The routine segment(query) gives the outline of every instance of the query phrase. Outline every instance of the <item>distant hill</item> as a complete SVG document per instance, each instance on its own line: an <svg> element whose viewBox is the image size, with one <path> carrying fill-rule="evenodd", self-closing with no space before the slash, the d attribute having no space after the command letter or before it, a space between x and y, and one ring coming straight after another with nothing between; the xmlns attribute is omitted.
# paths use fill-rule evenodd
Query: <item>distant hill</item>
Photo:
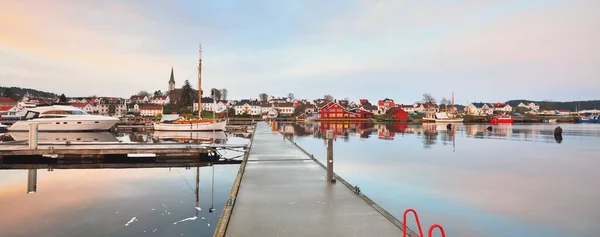
<svg viewBox="0 0 600 237"><path fill-rule="evenodd" d="M60 96L54 93L46 92L33 89L16 87L4 87L0 86L0 94L5 95L6 90L10 89L12 93L20 98L22 97L28 93L32 97L53 98L59 97Z"/></svg>
<svg viewBox="0 0 600 237"><path fill-rule="evenodd" d="M569 101L565 102L555 101L543 101L521 100L511 100L506 102L513 107L515 107L522 102L524 103L528 103L532 102L540 105L540 110L568 110L572 111L581 110L600 109L600 100L580 101Z"/></svg>

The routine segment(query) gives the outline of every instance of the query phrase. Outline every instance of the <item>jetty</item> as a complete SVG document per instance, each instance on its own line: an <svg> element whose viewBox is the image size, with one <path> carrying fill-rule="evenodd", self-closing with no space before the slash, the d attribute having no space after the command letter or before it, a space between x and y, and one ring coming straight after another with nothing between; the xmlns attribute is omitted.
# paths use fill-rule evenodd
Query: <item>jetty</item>
<svg viewBox="0 0 600 237"><path fill-rule="evenodd" d="M402 224L395 218L339 176L335 175L335 180L327 180L328 173L325 166L294 143L285 139L281 133L271 131L267 124L261 122L256 127L248 156L244 157L230 195L214 235L219 237L224 236L232 237L245 236L253 237L272 236L402 236ZM410 231L408 236L415 236Z"/></svg>
<svg viewBox="0 0 600 237"><path fill-rule="evenodd" d="M216 149L246 149L246 145L208 144L170 144L166 143L160 144L128 143L103 143L99 142L95 143L47 142L49 143L30 144L4 144L0 145L0 159L17 156L57 156L54 158L97 158L121 156L142 156L162 158L200 157L204 155L210 156Z"/></svg>

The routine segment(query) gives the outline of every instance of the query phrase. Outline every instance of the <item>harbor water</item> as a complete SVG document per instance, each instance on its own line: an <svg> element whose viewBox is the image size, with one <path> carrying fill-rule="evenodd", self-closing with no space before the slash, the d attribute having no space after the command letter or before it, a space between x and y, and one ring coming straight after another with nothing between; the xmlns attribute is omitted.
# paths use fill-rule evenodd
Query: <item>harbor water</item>
<svg viewBox="0 0 600 237"><path fill-rule="evenodd" d="M208 165L204 164L187 167L122 169L37 169L36 186L33 191L28 182L32 170L10 169L0 170L0 236L142 236L212 236L238 171L240 165ZM152 143L195 142L199 141L232 144L249 144L248 134L215 134L219 138L214 140L212 135L200 134L168 134L164 136L151 133L40 133L40 140L45 141L77 141ZM229 150L221 152L224 157L233 158L244 153Z"/></svg>
<svg viewBox="0 0 600 237"><path fill-rule="evenodd" d="M559 236L597 236L600 231L600 189L598 184L600 173L596 171L600 165L600 126L589 124L561 124L505 125L494 126L490 132L487 125L456 125L449 131L445 125L410 125L405 123L379 124L312 123L308 124L278 124L278 130L286 134L323 163L326 156L324 132L331 128L337 135L334 144L335 172L352 184L360 187L361 191L400 220L405 209L413 208L417 211L425 229L433 223L443 224L449 236L542 236L546 237ZM561 126L564 130L562 136L553 136L555 126ZM413 219L409 218L409 226L415 227Z"/></svg>

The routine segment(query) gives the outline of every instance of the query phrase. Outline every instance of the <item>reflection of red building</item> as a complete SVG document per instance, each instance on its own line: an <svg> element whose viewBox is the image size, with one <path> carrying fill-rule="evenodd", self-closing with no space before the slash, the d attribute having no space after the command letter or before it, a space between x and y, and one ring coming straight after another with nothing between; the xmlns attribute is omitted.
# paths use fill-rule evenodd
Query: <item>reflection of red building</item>
<svg viewBox="0 0 600 237"><path fill-rule="evenodd" d="M345 108L337 103L332 101L328 103L319 109L319 113L318 118L320 120L352 120L369 119L373 117L373 115L371 112L361 109L355 109L354 111L350 111Z"/></svg>
<svg viewBox="0 0 600 237"><path fill-rule="evenodd" d="M334 135L344 135L346 131L350 130L354 130L357 132L361 131L367 127L367 123L353 122L319 122L319 130L323 135L328 130L332 130L334 131Z"/></svg>
<svg viewBox="0 0 600 237"><path fill-rule="evenodd" d="M391 131L392 131L396 133L406 133L406 131L408 128L408 123L406 122L394 122L392 127L386 127Z"/></svg>
<svg viewBox="0 0 600 237"><path fill-rule="evenodd" d="M392 120L396 120L407 121L408 119L408 113L405 111L400 107L396 107L389 110L388 110L387 114L389 115Z"/></svg>

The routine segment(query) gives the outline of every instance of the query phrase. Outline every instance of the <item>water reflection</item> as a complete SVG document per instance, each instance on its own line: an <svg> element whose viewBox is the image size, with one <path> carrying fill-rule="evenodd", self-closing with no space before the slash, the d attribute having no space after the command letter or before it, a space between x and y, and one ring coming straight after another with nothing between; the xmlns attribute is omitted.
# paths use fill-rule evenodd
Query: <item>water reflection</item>
<svg viewBox="0 0 600 237"><path fill-rule="evenodd" d="M104 142L120 142L114 134L107 132L39 132L38 135L38 141L41 142ZM16 141L27 141L29 136L29 132L12 132L7 135L12 137Z"/></svg>
<svg viewBox="0 0 600 237"><path fill-rule="evenodd" d="M308 136L320 139L324 139L326 130L333 130L336 138L347 142L350 136L357 136L364 139L376 136L379 140L394 140L397 136L414 135L422 138L423 148L430 148L437 145L451 145L456 149L456 136L464 136L469 138L484 139L516 140L523 141L555 143L563 143L563 136L554 136L554 129L555 125L541 124L533 125L495 125L488 129L489 125L481 124L456 124L450 127L445 124L410 124L405 122L385 123L351 122L339 122L330 121L326 122L300 123L278 123L276 129L284 134L288 137L293 136L304 137ZM576 124L564 124L565 129L564 136L600 136L600 128L582 129Z"/></svg>

